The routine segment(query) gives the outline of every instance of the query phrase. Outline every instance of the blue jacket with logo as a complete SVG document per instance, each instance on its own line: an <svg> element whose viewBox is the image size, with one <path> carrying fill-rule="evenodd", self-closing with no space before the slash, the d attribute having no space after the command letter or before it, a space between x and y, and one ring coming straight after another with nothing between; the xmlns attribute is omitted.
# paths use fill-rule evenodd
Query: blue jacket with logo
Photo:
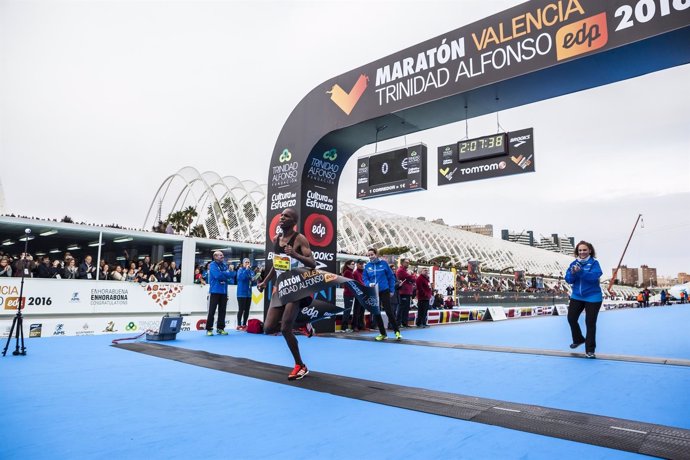
<svg viewBox="0 0 690 460"><path fill-rule="evenodd" d="M376 259L374 262L370 261L365 265L363 273L363 281L366 286L372 283L374 283L378 285L379 292L389 291L391 292L394 290L396 279L394 274L387 262L382 259Z"/></svg>
<svg viewBox="0 0 690 460"><path fill-rule="evenodd" d="M226 264L214 261L209 264L208 276L209 288L209 294L223 294L227 295L227 287L230 281L234 276L234 272L229 271Z"/></svg>
<svg viewBox="0 0 690 460"><path fill-rule="evenodd" d="M244 298L251 297L251 285L253 277L254 272L249 268L241 267L237 272L237 298Z"/></svg>
<svg viewBox="0 0 690 460"><path fill-rule="evenodd" d="M603 300L599 280L603 273L599 263L596 259L590 257L584 261L577 259L571 263L566 272L565 279L572 287L572 293L570 297L576 300L580 300L586 302L599 302ZM580 265L580 270L574 272L572 268L576 265Z"/></svg>

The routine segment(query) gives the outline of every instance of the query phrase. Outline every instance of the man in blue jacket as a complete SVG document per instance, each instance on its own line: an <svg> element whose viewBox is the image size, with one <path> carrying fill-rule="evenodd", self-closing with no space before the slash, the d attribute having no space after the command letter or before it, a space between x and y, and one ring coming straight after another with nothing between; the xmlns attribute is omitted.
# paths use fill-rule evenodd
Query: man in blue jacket
<svg viewBox="0 0 690 460"><path fill-rule="evenodd" d="M213 260L209 265L208 273L209 285L209 303L207 321L206 326L207 336L213 336L213 326L216 309L218 310L217 331L218 335L227 335L225 328L225 321L228 297L227 288L229 281L233 276L224 262L224 254L220 251L213 252Z"/></svg>
<svg viewBox="0 0 690 460"><path fill-rule="evenodd" d="M242 265L237 272L237 299L238 303L237 326L237 330L244 330L246 329L251 303L252 290L251 285L254 276L254 272L250 269L251 265L249 258L244 258Z"/></svg>
<svg viewBox="0 0 690 460"><path fill-rule="evenodd" d="M381 306L386 313L388 318L389 324L395 332L396 341L402 339L394 314L391 307L391 296L395 294L395 288L396 278L387 262L379 258L377 250L374 247L367 250L367 255L370 260L364 267L363 277L363 281L365 285L378 287L379 303L379 308L371 312L376 321L380 334L376 338L377 341L382 341L388 338L382 319L380 311Z"/></svg>

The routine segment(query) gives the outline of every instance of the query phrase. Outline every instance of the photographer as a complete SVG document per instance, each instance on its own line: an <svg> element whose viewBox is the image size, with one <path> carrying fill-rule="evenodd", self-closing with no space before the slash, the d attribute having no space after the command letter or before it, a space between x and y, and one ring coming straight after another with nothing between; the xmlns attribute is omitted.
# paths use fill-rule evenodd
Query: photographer
<svg viewBox="0 0 690 460"><path fill-rule="evenodd" d="M32 277L33 275L33 271L36 267L36 263L33 261L33 257L28 253L22 253L20 258L15 264L13 272L13 277L19 277L23 276Z"/></svg>

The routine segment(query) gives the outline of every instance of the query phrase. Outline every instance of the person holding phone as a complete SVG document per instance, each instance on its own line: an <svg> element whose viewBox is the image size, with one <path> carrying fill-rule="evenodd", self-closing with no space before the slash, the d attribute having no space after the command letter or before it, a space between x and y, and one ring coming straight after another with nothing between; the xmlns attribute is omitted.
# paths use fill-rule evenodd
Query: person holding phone
<svg viewBox="0 0 690 460"><path fill-rule="evenodd" d="M591 243L584 241L580 241L575 248L576 259L571 263L566 272L565 279L572 287L568 312L568 320L571 330L572 338L571 349L575 349L584 343L587 358L595 358L596 337L596 322L603 298L599 280L603 273L599 263L595 258L595 251ZM585 311L586 337L582 333L578 320L583 311Z"/></svg>

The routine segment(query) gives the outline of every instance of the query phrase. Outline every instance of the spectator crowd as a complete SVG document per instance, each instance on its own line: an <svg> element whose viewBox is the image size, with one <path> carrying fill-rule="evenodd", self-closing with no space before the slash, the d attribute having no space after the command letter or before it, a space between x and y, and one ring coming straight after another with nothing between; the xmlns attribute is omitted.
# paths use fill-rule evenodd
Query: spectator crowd
<svg viewBox="0 0 690 460"><path fill-rule="evenodd" d="M104 259L96 266L91 255L86 255L80 262L67 251L62 258L52 259L46 255L34 259L30 253L22 253L18 255L11 255L0 252L0 277L21 277L21 276L37 278L99 280L125 281L141 283L158 282L171 282L175 283L181 281L181 270L174 261L160 261L153 263L149 256L137 261L132 260L121 263L110 263Z"/></svg>
<svg viewBox="0 0 690 460"><path fill-rule="evenodd" d="M142 283L158 282L175 283L181 282L181 268L173 261L164 260L153 262L148 255L139 260L127 260L115 263L102 259L97 266L91 255L86 255L82 260L78 260L69 252L64 253L64 257L52 259L47 255L34 258L30 253L14 255L0 251L0 277L19 277L23 276L32 278L100 280L119 281ZM195 284L206 285L208 281L208 263L195 266L193 279ZM229 264L230 278L228 284L237 285L237 272L239 268ZM255 266L250 269L255 273L254 280L261 279L263 272L260 268Z"/></svg>

